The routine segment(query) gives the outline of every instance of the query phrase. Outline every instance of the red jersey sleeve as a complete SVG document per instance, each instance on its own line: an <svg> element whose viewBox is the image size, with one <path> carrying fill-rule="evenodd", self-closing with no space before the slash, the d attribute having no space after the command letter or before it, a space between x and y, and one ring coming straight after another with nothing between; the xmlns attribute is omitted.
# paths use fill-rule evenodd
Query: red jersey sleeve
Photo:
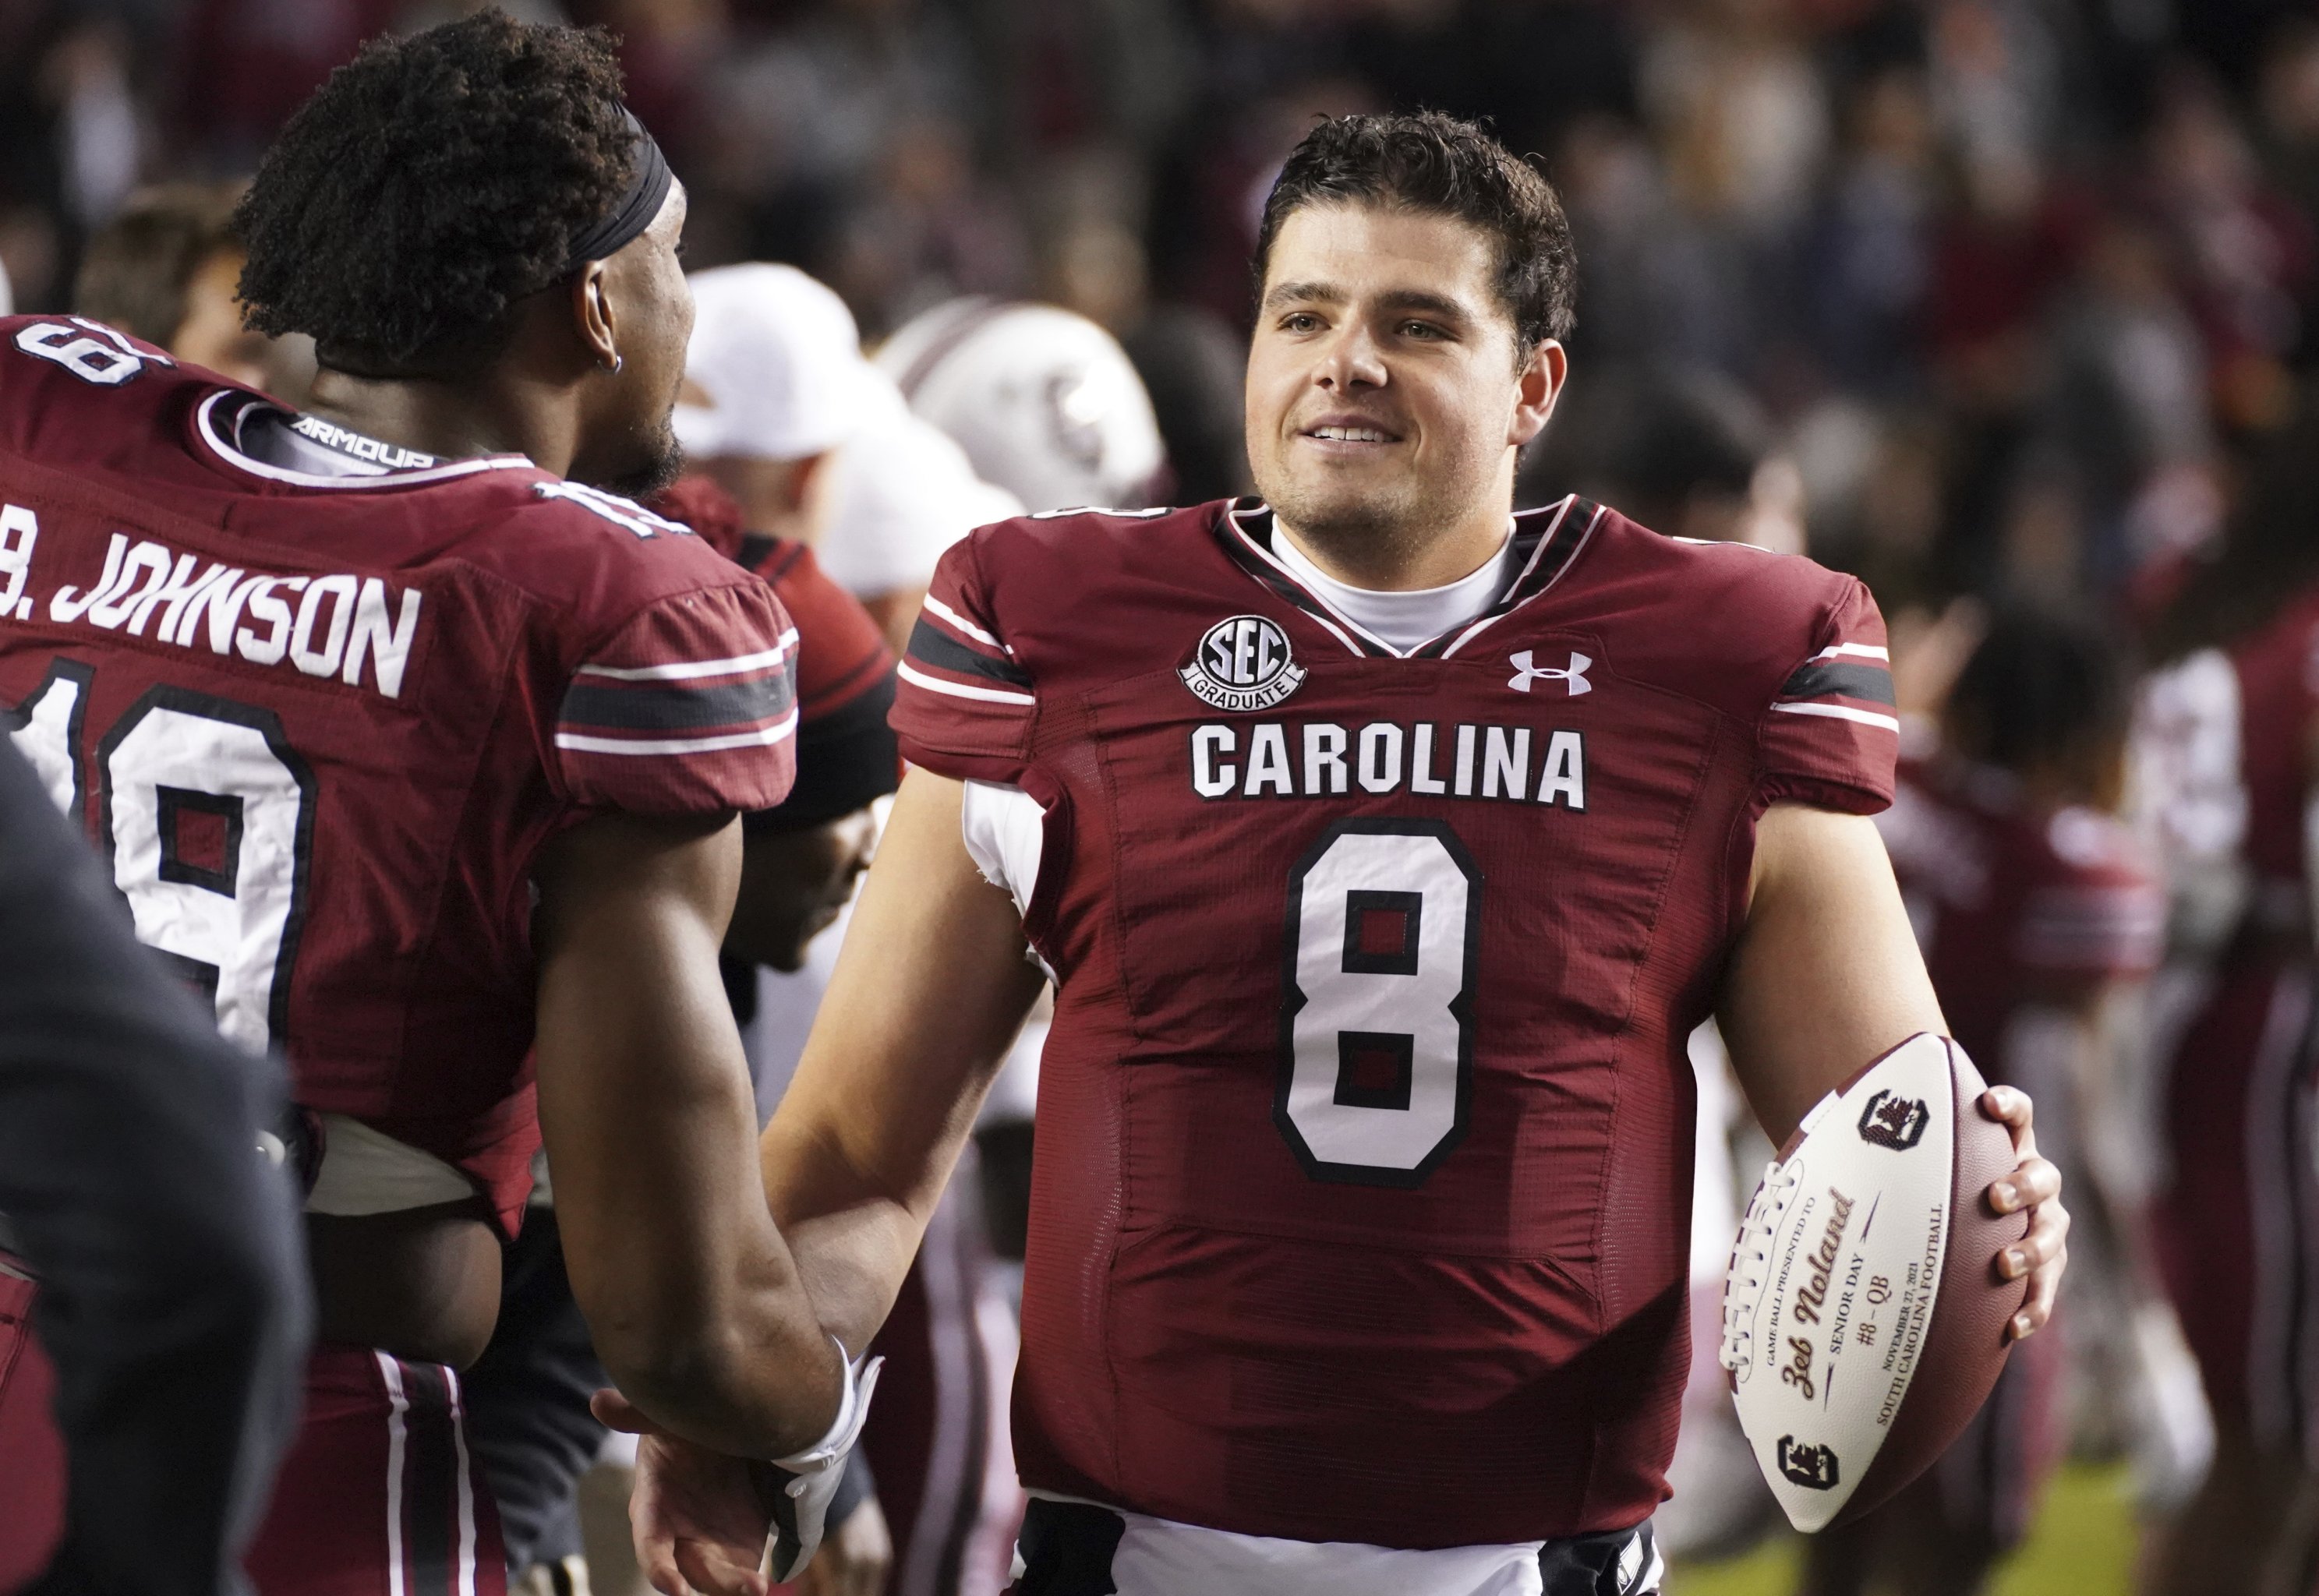
<svg viewBox="0 0 2319 1596"><path fill-rule="evenodd" d="M2116 821L2085 809L2066 809L2055 814L2046 825L2046 857L2026 895L2012 953L2022 968L2044 977L2094 985L2145 976L2157 966L2161 953L2166 906L2162 889L2143 863L2132 835Z"/></svg>
<svg viewBox="0 0 2319 1596"><path fill-rule="evenodd" d="M1761 790L1766 802L1791 801L1848 813L1872 814L1890 805L1894 789L1899 732L1883 622L1872 598L1858 581L1849 581L1825 614L1811 651L1797 662L1766 709L1760 729Z"/></svg>
<svg viewBox="0 0 2319 1596"><path fill-rule="evenodd" d="M726 585L678 592L655 600L587 647L564 690L554 725L555 774L564 796L573 804L668 816L771 808L789 794L795 774L797 632L770 586L743 579Z"/></svg>
<svg viewBox="0 0 2319 1596"><path fill-rule="evenodd" d="M799 637L798 783L780 808L752 818L752 827L812 825L852 812L896 789L899 775L899 756L889 717L896 692L895 661L877 624L861 604L821 570L811 549L799 542L750 534L739 546L740 562L771 584L795 623Z"/></svg>
<svg viewBox="0 0 2319 1596"><path fill-rule="evenodd" d="M1006 529L1003 522L955 544L941 560L901 663L891 719L904 758L947 776L1018 783L1028 761L1039 702L1034 681L1008 644L983 571L990 535Z"/></svg>

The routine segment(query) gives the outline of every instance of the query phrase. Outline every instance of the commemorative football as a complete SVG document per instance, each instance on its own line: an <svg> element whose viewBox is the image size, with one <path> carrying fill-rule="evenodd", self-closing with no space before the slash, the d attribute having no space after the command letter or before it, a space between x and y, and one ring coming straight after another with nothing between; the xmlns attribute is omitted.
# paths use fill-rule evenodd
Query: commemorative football
<svg viewBox="0 0 2319 1596"><path fill-rule="evenodd" d="M1986 1082L1954 1041L1921 1032L1874 1061L1808 1114L1754 1194L1737 1239L1725 1291L1723 1355L1742 1428L1775 1495L1796 1528L1810 1533L1858 1517L1887 1500L1938 1458L1986 1398L2008 1358L2007 1322L2026 1299L2026 1282L2002 1280L1993 1264L2001 1248L2026 1234L2026 1214L1996 1214L1984 1194L2016 1161L2008 1132L1976 1106Z"/></svg>

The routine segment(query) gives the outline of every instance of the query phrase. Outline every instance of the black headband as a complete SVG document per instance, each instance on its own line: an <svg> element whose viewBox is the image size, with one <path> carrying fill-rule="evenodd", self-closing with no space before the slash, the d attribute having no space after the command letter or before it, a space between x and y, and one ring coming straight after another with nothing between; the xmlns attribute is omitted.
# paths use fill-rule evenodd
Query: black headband
<svg viewBox="0 0 2319 1596"><path fill-rule="evenodd" d="M627 187L602 218L573 238L568 249L564 275L575 273L589 262L606 259L647 230L656 217L673 182L672 172L659 145L629 110L622 110L633 140L633 172Z"/></svg>

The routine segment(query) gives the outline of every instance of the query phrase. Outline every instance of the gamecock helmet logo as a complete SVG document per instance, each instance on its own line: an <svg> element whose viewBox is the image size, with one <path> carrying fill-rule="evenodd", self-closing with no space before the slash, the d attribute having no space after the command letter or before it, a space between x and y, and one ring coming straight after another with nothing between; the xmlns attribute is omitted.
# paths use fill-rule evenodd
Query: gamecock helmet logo
<svg viewBox="0 0 2319 1596"><path fill-rule="evenodd" d="M1909 1150L1918 1144L1929 1123L1930 1112L1925 1101L1899 1097L1881 1089L1868 1099L1857 1126L1863 1141L1897 1150Z"/></svg>

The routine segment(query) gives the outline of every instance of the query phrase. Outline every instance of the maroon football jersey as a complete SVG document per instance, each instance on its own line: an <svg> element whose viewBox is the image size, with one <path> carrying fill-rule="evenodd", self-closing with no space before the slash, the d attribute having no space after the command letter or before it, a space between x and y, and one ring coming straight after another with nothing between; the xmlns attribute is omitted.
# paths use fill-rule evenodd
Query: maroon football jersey
<svg viewBox="0 0 2319 1596"><path fill-rule="evenodd" d="M2241 771L2246 800L2243 852L2260 889L2267 889L2302 911L2301 887L2305 876L2305 807L2313 787L2310 757L2314 727L2319 727L2319 593L2305 593L2288 604L2274 619L2229 650L2239 689Z"/></svg>
<svg viewBox="0 0 2319 1596"><path fill-rule="evenodd" d="M894 696L896 661L878 625L858 600L825 573L807 544L748 530L741 506L709 478L690 475L652 501L651 509L684 522L706 543L770 583L799 632L797 783L779 810L751 818L750 826L774 829L817 824L851 813L895 790L900 772L895 737L888 720Z"/></svg>
<svg viewBox="0 0 2319 1596"><path fill-rule="evenodd" d="M2111 817L2079 807L2053 811L2032 806L2008 772L1984 766L1910 761L1902 764L1894 804L1878 819L1951 1033L1991 1078L2031 1087L2008 1069L2007 1026L2028 1005L2074 1006L2109 982L2148 975L2162 950L2164 896L2133 834Z"/></svg>
<svg viewBox="0 0 2319 1596"><path fill-rule="evenodd" d="M508 1220L520 1208L537 1131L525 1064L535 1023L529 867L543 843L593 809L689 816L770 807L790 787L795 636L771 590L670 521L505 455L443 464L290 412L92 322L0 319L0 708L12 709L14 743L105 851L141 938L212 996L221 1031L242 1044L286 1053L299 1104L356 1117L465 1168Z"/></svg>
<svg viewBox="0 0 2319 1596"><path fill-rule="evenodd" d="M1897 741L1881 620L1861 584L1796 558L1667 539L1581 500L1517 518L1516 580L1483 617L1401 654L1296 583L1273 553L1269 511L1251 501L1134 516L1081 511L983 527L944 556L903 666L894 719L907 758L948 775L1021 785L1046 806L1044 855L1025 927L1059 983L1042 1071L1015 1429L1026 1485L1241 1534L1420 1548L1512 1542L1632 1526L1661 1500L1685 1371L1692 1083L1683 1048L1742 918L1755 815L1781 798L1866 813L1888 802Z"/></svg>

